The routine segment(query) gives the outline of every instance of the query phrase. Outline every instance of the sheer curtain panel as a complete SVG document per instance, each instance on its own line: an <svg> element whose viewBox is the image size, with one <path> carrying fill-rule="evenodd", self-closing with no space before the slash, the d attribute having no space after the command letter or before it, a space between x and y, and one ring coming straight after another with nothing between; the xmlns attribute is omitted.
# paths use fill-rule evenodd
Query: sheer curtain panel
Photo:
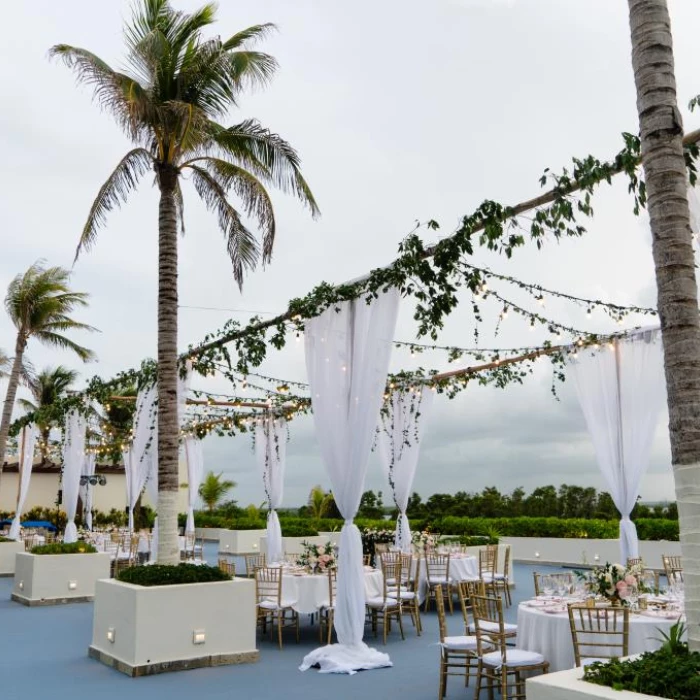
<svg viewBox="0 0 700 700"><path fill-rule="evenodd" d="M577 358L571 358L571 373L576 391L594 447L599 466L609 488L614 502L621 515L620 526L620 562L624 565L628 557L638 558L638 540L635 526L629 518L639 492L640 480L647 468L654 434L665 398L665 386L660 329L648 329L601 346L603 349L582 351Z"/></svg>
<svg viewBox="0 0 700 700"><path fill-rule="evenodd" d="M394 502L399 512L396 525L395 545L401 551L407 553L412 551L411 533L406 511L415 475L426 422L432 407L434 392L429 386L393 391L387 410L382 412L379 426L378 443L380 457L390 488Z"/></svg>
<svg viewBox="0 0 700 700"><path fill-rule="evenodd" d="M276 509L282 505L284 477L286 458L287 425L285 419L266 416L255 423L255 443L256 459L262 478L268 510L267 525L267 561L272 562L279 562L283 561L284 550L281 529Z"/></svg>
<svg viewBox="0 0 700 700"><path fill-rule="evenodd" d="M389 656L370 648L362 641L365 617L364 573L362 563L362 545L360 533L353 521L359 507L370 453L385 388L399 301L399 291L390 288L369 303L363 298L333 305L321 315L305 323L306 363L317 439L336 503L345 521L339 540L338 582L334 621L339 644L325 646L308 654L301 665L302 670L318 664L322 672L348 672L391 665Z"/></svg>
<svg viewBox="0 0 700 700"><path fill-rule="evenodd" d="M77 528L75 524L75 518L80 487L80 477L83 471L85 459L85 443L87 420L80 412L73 410L67 414L66 418L63 453L63 464L62 479L63 501L66 511L67 522L64 533L64 542L72 543L77 541Z"/></svg>
<svg viewBox="0 0 700 700"><path fill-rule="evenodd" d="M9 532L8 538L14 540L19 540L21 515L28 492L29 488L32 470L34 454L34 450L39 431L33 423L21 430L18 460L19 478L19 488L15 514Z"/></svg>
<svg viewBox="0 0 700 700"><path fill-rule="evenodd" d="M188 480L188 511L185 531L190 533L195 532L194 509L198 495L199 486L202 482L204 469L201 440L193 436L188 436L185 440L185 452L187 464Z"/></svg>

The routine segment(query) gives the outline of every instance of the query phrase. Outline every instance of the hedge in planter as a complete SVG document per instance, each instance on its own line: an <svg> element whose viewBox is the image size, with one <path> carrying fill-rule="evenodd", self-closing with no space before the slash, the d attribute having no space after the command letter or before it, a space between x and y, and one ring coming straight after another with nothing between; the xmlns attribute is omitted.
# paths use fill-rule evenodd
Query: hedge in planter
<svg viewBox="0 0 700 700"><path fill-rule="evenodd" d="M120 572L117 576L117 580L127 583L148 587L220 581L231 581L231 576L216 567L183 563L175 566L169 565L154 565L130 567Z"/></svg>
<svg viewBox="0 0 700 700"><path fill-rule="evenodd" d="M40 555L80 554L85 554L96 553L97 549L91 544L84 542L77 542L73 543L54 543L36 546L31 549L31 554Z"/></svg>

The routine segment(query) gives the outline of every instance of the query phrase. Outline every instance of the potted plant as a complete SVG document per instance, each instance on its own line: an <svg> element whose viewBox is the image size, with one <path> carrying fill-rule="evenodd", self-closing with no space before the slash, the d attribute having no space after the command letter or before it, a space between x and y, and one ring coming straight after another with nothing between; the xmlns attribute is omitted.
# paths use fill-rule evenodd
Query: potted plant
<svg viewBox="0 0 700 700"><path fill-rule="evenodd" d="M16 558L13 590L11 596L12 600L28 606L39 606L91 601L94 597L96 580L103 578L108 578L110 574L110 556L105 553L100 553L91 545L82 541L69 544L55 543L37 546L30 551L17 553Z"/></svg>
<svg viewBox="0 0 700 700"><path fill-rule="evenodd" d="M255 640L256 624L255 582L249 579L233 578L214 567L184 563L179 565L149 565L129 568L119 573L117 579L98 581L95 598L92 642L88 651L89 656L130 676L138 676L203 667L254 662L259 658Z"/></svg>
<svg viewBox="0 0 700 700"><path fill-rule="evenodd" d="M9 577L14 575L15 569L15 560L16 554L25 551L25 547L24 542L10 539L0 536L0 577Z"/></svg>

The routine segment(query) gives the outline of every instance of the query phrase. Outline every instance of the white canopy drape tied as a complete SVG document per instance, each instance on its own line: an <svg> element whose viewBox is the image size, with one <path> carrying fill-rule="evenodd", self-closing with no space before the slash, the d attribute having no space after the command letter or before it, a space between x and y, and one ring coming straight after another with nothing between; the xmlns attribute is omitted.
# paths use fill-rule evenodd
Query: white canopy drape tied
<svg viewBox="0 0 700 700"><path fill-rule="evenodd" d="M385 387L399 302L399 291L390 289L368 303L364 298L335 304L321 315L307 322L305 328L306 360L316 433L325 467L330 478L335 501L345 522L340 534L337 594L335 604L334 624L339 643L314 650L303 659L301 670L318 664L322 672L338 672L353 673L358 670L392 665L388 655L370 648L362 642L365 616L364 578L361 535L353 520L359 507L370 453Z"/></svg>
<svg viewBox="0 0 700 700"><path fill-rule="evenodd" d="M92 513L94 489L94 485L89 483L80 486L80 497L83 503L84 519L85 525L88 530L92 530ZM96 463L96 453L90 452L86 455L81 476L91 477L95 475Z"/></svg>
<svg viewBox="0 0 700 700"><path fill-rule="evenodd" d="M378 443L381 461L390 487L394 502L399 512L396 525L395 545L401 552L410 553L412 549L410 526L406 512L416 471L421 442L424 434L426 420L432 407L434 392L428 387L413 389L393 391L387 412L382 412L379 426Z"/></svg>
<svg viewBox="0 0 700 700"><path fill-rule="evenodd" d="M197 499L199 487L202 482L204 471L203 456L201 440L193 436L188 436L185 440L185 454L187 463L188 479L188 511L185 531L192 534L195 530L194 511Z"/></svg>
<svg viewBox="0 0 700 700"><path fill-rule="evenodd" d="M284 477L286 457L287 425L285 419L266 416L255 423L255 442L256 460L261 473L268 508L267 527L267 561L272 562L282 562L284 553L281 529L276 509L282 505Z"/></svg>
<svg viewBox="0 0 700 700"><path fill-rule="evenodd" d="M8 538L14 540L19 539L21 519L21 514L28 494L33 464L34 450L39 431L35 425L32 424L23 428L20 435L20 441L18 461L18 466L20 473L20 480L15 513L9 532Z"/></svg>
<svg viewBox="0 0 700 700"><path fill-rule="evenodd" d="M622 565L629 557L638 558L638 540L635 525L629 518L638 496L640 480L647 468L655 430L664 399L665 387L661 338L659 329L648 329L612 342L611 349L581 352L577 359L571 359L571 373L601 471L610 489L612 498L621 515L620 526L620 548Z"/></svg>
<svg viewBox="0 0 700 700"><path fill-rule="evenodd" d="M76 410L72 410L67 414L66 419L63 454L63 470L62 477L63 499L66 510L67 522L64 533L64 542L72 543L77 541L77 528L75 524L75 519L80 486L80 477L83 472L85 457L85 441L87 422L86 417Z"/></svg>

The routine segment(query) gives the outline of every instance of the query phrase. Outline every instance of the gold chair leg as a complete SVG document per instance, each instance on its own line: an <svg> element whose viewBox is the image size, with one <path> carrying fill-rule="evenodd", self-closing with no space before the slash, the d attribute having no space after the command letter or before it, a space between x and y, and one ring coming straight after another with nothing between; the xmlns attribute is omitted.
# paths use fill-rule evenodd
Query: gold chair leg
<svg viewBox="0 0 700 700"><path fill-rule="evenodd" d="M440 672L439 685L439 689L438 700L443 700L441 699L445 697L446 691L447 670L443 651L441 654Z"/></svg>

